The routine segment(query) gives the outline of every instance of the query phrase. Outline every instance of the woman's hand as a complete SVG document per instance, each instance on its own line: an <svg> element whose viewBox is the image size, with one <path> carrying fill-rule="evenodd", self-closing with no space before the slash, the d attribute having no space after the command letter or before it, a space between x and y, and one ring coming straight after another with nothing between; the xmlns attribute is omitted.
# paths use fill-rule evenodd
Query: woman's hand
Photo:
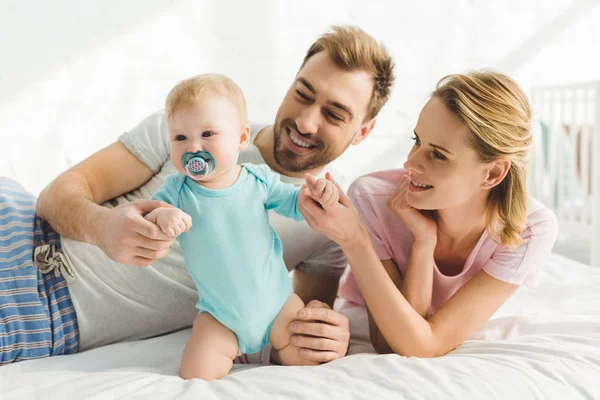
<svg viewBox="0 0 600 400"><path fill-rule="evenodd" d="M343 248L361 240L368 240L367 232L361 223L360 218L350 199L346 195L339 185L333 179L330 173L326 173L326 179L335 185L339 194L339 202L325 208L321 208L311 197L311 190L305 185L302 189L304 195L299 197L299 202L298 207L310 227L315 230L323 234L339 244Z"/></svg>
<svg viewBox="0 0 600 400"><path fill-rule="evenodd" d="M310 189L312 199L318 202L325 208L339 202L339 192L338 188L332 181L325 179L320 179L316 180L309 172L305 176L306 185L304 185Z"/></svg>
<svg viewBox="0 0 600 400"><path fill-rule="evenodd" d="M427 243L435 245L437 241L437 226L434 220L424 215L418 210L409 205L407 201L408 186L410 180L408 175L403 175L398 185L393 193L387 201L387 206L404 224L411 232L415 243Z"/></svg>

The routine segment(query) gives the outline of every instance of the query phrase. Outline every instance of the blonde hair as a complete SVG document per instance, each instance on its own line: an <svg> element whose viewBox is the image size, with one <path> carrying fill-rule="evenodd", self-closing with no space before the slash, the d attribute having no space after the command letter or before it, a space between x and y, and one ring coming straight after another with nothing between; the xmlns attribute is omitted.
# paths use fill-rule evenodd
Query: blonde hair
<svg viewBox="0 0 600 400"><path fill-rule="evenodd" d="M462 75L449 75L441 79L432 95L443 102L447 109L460 118L470 130L469 144L479 155L482 161L486 163L501 159L509 160L511 164L510 169L502 182L490 190L488 200L487 229L499 239L502 246L515 247L522 243L521 234L525 226L527 210L527 195L526 184L527 168L532 139L531 130L531 121L532 113L527 97L517 83L507 76L493 71L480 71Z"/></svg>
<svg viewBox="0 0 600 400"><path fill-rule="evenodd" d="M394 79L393 69L394 64L385 47L358 27L350 26L333 26L332 31L324 34L313 43L307 52L300 68L301 69L311 57L322 51L326 51L336 66L347 71L365 71L372 76L373 86L373 91L370 103L367 110L366 121L376 117L389 98Z"/></svg>
<svg viewBox="0 0 600 400"><path fill-rule="evenodd" d="M167 120L171 120L173 116L177 111L198 105L206 96L221 96L231 102L239 111L240 115L240 119L243 125L247 124L247 110L246 101L242 91L239 86L228 77L218 74L202 74L183 80L173 87L167 96L165 103L165 112Z"/></svg>

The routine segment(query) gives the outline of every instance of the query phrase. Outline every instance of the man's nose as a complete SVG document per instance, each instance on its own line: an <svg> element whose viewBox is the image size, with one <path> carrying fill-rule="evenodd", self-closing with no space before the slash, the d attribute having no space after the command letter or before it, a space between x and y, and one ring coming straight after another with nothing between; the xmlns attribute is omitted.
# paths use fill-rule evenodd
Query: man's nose
<svg viewBox="0 0 600 400"><path fill-rule="evenodd" d="M319 108L311 105L306 107L302 110L298 116L295 121L298 129L300 133L307 134L314 134L318 131L319 125Z"/></svg>

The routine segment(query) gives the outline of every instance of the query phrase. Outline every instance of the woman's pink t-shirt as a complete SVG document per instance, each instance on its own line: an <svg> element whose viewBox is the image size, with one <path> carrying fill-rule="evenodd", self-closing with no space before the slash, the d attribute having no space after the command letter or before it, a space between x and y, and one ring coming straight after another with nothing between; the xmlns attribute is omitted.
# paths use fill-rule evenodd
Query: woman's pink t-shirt
<svg viewBox="0 0 600 400"><path fill-rule="evenodd" d="M536 285L539 272L550 253L558 235L558 222L553 212L535 199L529 197L526 225L522 234L523 242L519 247L511 249L503 247L493 240L485 231L470 254L461 273L454 276L443 275L435 265L434 267L431 313L435 312L461 287L478 272L482 270L497 279L514 284ZM394 190L401 176L408 171L400 169L372 173L358 178L350 187L348 193L358 211L362 222L369 232L370 239L380 260L393 259L404 276L408 265L413 238L410 232L403 224L386 206L386 202ZM349 270L342 279L339 292L340 297L357 304L365 303L353 273Z"/></svg>

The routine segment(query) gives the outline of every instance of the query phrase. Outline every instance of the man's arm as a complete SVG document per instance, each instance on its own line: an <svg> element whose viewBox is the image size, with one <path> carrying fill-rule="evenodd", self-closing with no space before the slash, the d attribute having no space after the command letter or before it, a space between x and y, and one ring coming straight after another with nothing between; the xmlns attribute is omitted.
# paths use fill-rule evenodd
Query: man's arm
<svg viewBox="0 0 600 400"><path fill-rule="evenodd" d="M58 233L73 239L93 243L97 242L95 231L98 225L98 215L103 209L99 204L139 187L151 178L153 172L131 153L119 142L115 142L76 165L60 175L41 191L37 204L37 213L44 219L49 222Z"/></svg>
<svg viewBox="0 0 600 400"><path fill-rule="evenodd" d="M99 204L139 187L150 179L154 173L118 141L91 156L60 175L43 190L39 197L36 208L39 215L50 223L59 234L73 239L99 245L110 257L119 262L131 265L147 265L155 259L167 254L172 240L160 231L157 226L143 219L143 215L160 206L169 206L165 203L157 201L139 201L112 209L102 208ZM163 244L156 241L170 241Z"/></svg>

